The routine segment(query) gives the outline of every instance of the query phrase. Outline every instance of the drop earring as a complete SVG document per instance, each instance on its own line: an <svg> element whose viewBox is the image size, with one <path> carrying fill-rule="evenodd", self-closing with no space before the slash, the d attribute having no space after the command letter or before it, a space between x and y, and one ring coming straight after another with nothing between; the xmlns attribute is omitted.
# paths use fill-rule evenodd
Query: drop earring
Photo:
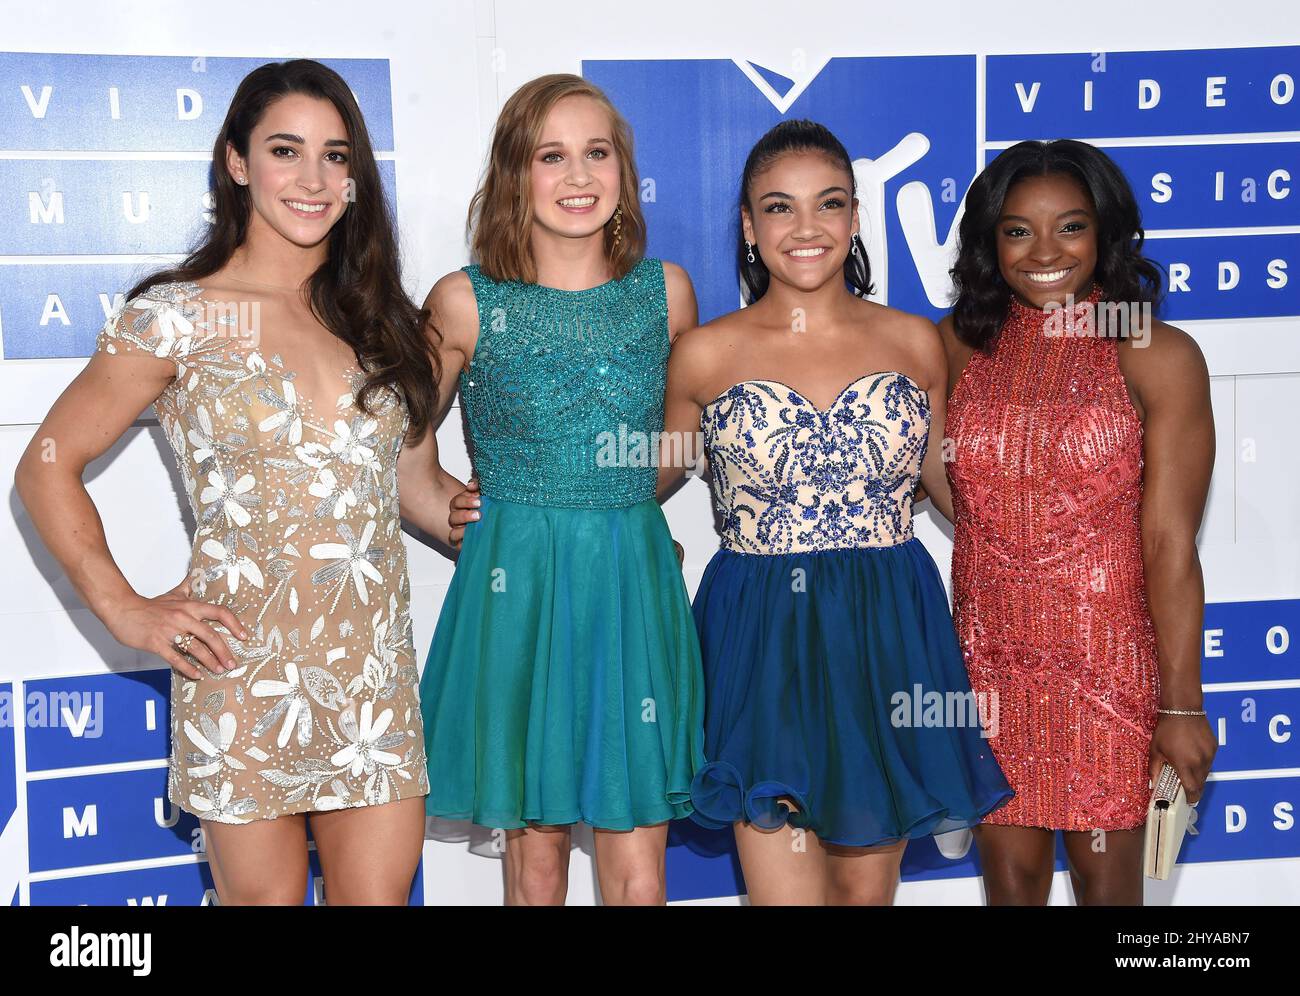
<svg viewBox="0 0 1300 996"><path fill-rule="evenodd" d="M616 209L613 215L613 219L614 225L613 232L612 247L617 248L621 242L621 234L622 212L620 204Z"/></svg>
<svg viewBox="0 0 1300 996"><path fill-rule="evenodd" d="M747 251L747 261L753 264L756 260L751 243L747 239L745 243Z"/></svg>
<svg viewBox="0 0 1300 996"><path fill-rule="evenodd" d="M851 241L851 252L854 257L858 257L860 255L859 248L859 240L857 232L852 234Z"/></svg>

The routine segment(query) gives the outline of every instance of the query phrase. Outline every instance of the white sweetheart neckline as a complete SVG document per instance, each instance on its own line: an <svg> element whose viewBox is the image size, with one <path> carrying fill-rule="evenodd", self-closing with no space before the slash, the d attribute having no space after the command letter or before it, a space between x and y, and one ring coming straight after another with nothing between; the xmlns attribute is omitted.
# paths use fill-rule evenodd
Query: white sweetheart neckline
<svg viewBox="0 0 1300 996"><path fill-rule="evenodd" d="M907 381L922 394L929 395L912 377L898 370L877 370L862 375L845 385L835 396L826 408L819 407L801 391L779 380L764 378L755 378L739 381L721 392L701 408L702 412L723 400L737 387L756 384L776 385L787 389L809 405L815 411L823 415L833 410L845 394L853 387L870 378L892 374Z"/></svg>

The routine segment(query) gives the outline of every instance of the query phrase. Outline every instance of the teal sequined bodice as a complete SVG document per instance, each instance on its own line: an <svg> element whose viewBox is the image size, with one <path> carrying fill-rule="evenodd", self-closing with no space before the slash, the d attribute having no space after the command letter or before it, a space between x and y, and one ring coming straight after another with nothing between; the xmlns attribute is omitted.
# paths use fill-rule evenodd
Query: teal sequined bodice
<svg viewBox="0 0 1300 996"><path fill-rule="evenodd" d="M657 480L651 443L663 429L663 404L669 343L667 306L662 263L646 257L623 277L586 290L570 291L514 281L493 282L474 265L464 267L476 293L480 332L469 369L460 373L460 389L482 493L488 497L544 506L598 508L627 506L655 496Z"/></svg>

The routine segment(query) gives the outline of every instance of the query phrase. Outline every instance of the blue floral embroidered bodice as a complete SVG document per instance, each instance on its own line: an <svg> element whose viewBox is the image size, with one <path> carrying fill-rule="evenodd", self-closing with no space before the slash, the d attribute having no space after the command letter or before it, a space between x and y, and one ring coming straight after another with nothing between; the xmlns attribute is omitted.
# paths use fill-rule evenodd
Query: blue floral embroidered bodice
<svg viewBox="0 0 1300 996"><path fill-rule="evenodd" d="M911 538L912 499L927 448L930 420L928 396L912 379L897 371L869 373L846 386L824 412L787 385L772 380L751 380L736 384L703 407L701 422L715 501L722 517L722 547L733 551L765 554L897 545Z"/></svg>
<svg viewBox="0 0 1300 996"><path fill-rule="evenodd" d="M657 479L652 443L663 430L663 405L669 343L668 312L662 262L644 257L624 277L586 290L570 291L515 281L493 281L475 265L465 267L475 292L481 324L470 367L460 375L460 389L482 492L487 497L554 507L613 508L655 498Z"/></svg>

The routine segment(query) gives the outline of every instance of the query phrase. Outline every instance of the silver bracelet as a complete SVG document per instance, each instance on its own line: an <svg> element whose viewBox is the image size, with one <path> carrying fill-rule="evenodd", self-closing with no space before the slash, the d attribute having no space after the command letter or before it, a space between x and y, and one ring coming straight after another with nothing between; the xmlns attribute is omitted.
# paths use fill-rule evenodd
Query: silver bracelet
<svg viewBox="0 0 1300 996"><path fill-rule="evenodd" d="M1172 709L1158 708L1157 713L1166 715L1189 716L1207 716L1205 710L1194 710Z"/></svg>

